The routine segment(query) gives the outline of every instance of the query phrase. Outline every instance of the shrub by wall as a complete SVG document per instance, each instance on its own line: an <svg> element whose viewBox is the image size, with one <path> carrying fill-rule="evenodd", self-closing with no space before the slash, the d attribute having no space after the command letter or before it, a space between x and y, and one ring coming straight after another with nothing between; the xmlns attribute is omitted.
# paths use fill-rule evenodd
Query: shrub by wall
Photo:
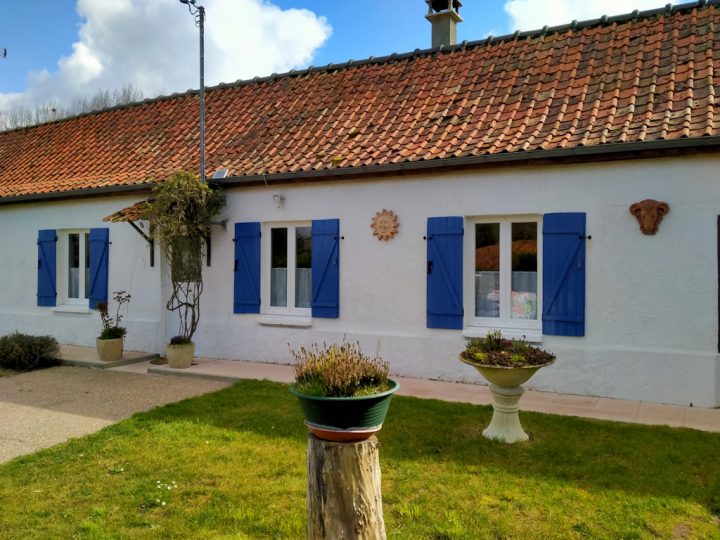
<svg viewBox="0 0 720 540"><path fill-rule="evenodd" d="M58 365L59 343L51 336L33 336L17 332L0 338L0 367L22 371L27 371Z"/></svg>

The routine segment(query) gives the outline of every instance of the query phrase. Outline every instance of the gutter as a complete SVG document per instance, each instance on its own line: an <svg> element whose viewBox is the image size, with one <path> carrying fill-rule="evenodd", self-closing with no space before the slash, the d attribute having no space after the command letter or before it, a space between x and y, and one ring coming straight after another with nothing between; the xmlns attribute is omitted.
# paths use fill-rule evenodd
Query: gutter
<svg viewBox="0 0 720 540"><path fill-rule="evenodd" d="M67 199L84 198L108 195L109 194L119 194L135 192L143 192L151 190L157 183L143 183L145 184L127 185L111 186L96 188L88 188L55 192L21 195L16 196L0 197L0 205L30 202L35 202L50 201L62 199Z"/></svg>
<svg viewBox="0 0 720 540"><path fill-rule="evenodd" d="M720 136L708 136L700 138L688 138L625 143L617 143L560 149L511 152L456 158L449 158L353 167L279 173L233 176L222 179L208 179L209 183L222 187L285 184L323 179L339 179L352 177L375 176L465 168L540 161L579 162L595 160L603 157L615 159L640 159L650 157L663 157L663 153L671 151L673 155L720 148ZM4 197L0 197L0 205L91 197L134 192L148 191L154 187L154 182L132 185L126 185Z"/></svg>

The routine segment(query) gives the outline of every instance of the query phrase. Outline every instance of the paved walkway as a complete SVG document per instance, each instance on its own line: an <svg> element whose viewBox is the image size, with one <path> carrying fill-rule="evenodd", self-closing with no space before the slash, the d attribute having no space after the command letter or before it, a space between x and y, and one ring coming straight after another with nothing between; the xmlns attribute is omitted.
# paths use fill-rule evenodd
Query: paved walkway
<svg viewBox="0 0 720 540"><path fill-rule="evenodd" d="M561 394L528 390L520 402L521 409L549 413L626 422L684 427L707 431L720 432L720 409L676 406L637 401ZM292 367L287 365L255 363L209 359L198 359L189 369L175 370L165 366L155 366L146 361L114 369L142 373L151 373L229 381L241 379L265 379L287 383L293 380ZM492 403L492 397L487 386L478 384L469 384L434 381L401 377L396 377L401 386L397 394L427 398L487 405Z"/></svg>
<svg viewBox="0 0 720 540"><path fill-rule="evenodd" d="M209 380L191 380L179 377L164 377L153 375L104 370L69 367L54 368L0 378L0 463L65 441L70 438L83 436L142 411L226 387L228 383Z"/></svg>

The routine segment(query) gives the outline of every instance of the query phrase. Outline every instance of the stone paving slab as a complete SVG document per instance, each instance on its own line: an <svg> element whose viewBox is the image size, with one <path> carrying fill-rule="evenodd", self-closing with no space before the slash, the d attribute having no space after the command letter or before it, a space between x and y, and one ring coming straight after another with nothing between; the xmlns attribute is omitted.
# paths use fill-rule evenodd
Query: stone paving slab
<svg viewBox="0 0 720 540"><path fill-rule="evenodd" d="M229 383L207 380L193 380L177 377L163 377L144 374L60 366L54 368L0 378L0 462L63 442L70 438L83 436L140 412L170 403L227 387Z"/></svg>
<svg viewBox="0 0 720 540"><path fill-rule="evenodd" d="M720 409L689 407L599 397L571 395L527 390L520 402L521 410L615 421L689 428L720 433ZM178 370L163 366L156 366L146 362L116 369L138 372L145 370L152 374L175 375L191 378L205 378L224 381L234 381L242 379L265 379L286 383L293 381L293 369L288 365L197 358L190 368ZM488 385L459 383L400 377L393 377L401 384L397 394L410 396L485 405L493 403Z"/></svg>
<svg viewBox="0 0 720 540"><path fill-rule="evenodd" d="M282 364L253 363L245 362L234 362L212 359L196 359L189 368L181 369L172 368L167 365L149 365L147 372L151 374L199 378L229 382L233 382L243 379L266 379L278 382L289 383L295 379L291 366Z"/></svg>
<svg viewBox="0 0 720 540"><path fill-rule="evenodd" d="M86 367L100 369L108 369L153 359L157 357L156 355L144 352L124 351L122 356L119 360L108 362L102 361L98 356L96 350L92 348L68 345L61 345L59 362L63 365L79 367Z"/></svg>

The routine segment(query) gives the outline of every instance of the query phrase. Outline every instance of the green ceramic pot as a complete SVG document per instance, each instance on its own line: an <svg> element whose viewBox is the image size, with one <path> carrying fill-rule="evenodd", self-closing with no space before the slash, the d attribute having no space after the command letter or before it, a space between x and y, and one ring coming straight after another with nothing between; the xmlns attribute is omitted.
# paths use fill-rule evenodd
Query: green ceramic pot
<svg viewBox="0 0 720 540"><path fill-rule="evenodd" d="M368 396L354 397L325 397L311 396L300 393L294 385L290 385L290 392L298 398L305 417L308 429L319 438L341 442L361 440L369 437L381 428L387 413L392 396L399 388L399 384L390 378L391 388L384 392Z"/></svg>

